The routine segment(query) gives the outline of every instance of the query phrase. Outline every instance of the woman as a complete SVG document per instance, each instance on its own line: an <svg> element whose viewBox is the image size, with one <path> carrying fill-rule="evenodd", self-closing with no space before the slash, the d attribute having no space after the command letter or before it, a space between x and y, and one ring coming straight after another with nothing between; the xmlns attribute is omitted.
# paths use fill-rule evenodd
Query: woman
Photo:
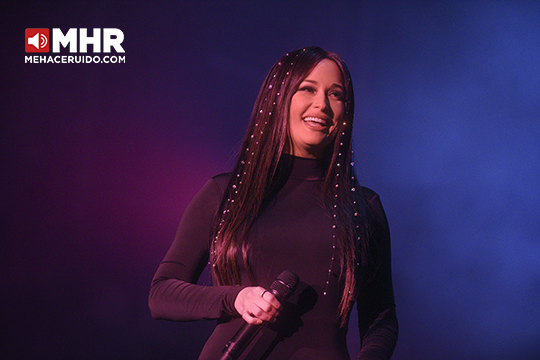
<svg viewBox="0 0 540 360"><path fill-rule="evenodd" d="M150 290L149 305L154 318L182 321L217 318L218 322L199 359L217 359L225 345L243 324L267 324L239 358L246 359L350 359L346 344L346 336L351 308L357 302L362 349L356 359L387 359L392 355L397 339L397 325L391 276L389 229L378 194L357 184L353 170L351 141L354 107L352 82L346 66L339 56L317 47L309 47L286 54L271 69L259 93L234 171L211 178L184 212L176 237L154 277ZM300 276L300 284L291 298L282 305L268 289L275 278L286 269ZM215 286L195 285L207 262L211 267Z"/></svg>

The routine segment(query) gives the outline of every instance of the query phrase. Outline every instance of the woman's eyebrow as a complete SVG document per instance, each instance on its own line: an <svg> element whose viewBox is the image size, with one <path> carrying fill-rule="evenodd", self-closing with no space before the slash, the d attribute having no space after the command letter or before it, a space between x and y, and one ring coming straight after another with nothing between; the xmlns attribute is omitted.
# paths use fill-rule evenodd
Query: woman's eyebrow
<svg viewBox="0 0 540 360"><path fill-rule="evenodd" d="M314 80L306 79L302 82L308 82L313 84L318 85L318 82ZM335 83L330 86L332 87L337 87L343 90L344 88L341 84Z"/></svg>

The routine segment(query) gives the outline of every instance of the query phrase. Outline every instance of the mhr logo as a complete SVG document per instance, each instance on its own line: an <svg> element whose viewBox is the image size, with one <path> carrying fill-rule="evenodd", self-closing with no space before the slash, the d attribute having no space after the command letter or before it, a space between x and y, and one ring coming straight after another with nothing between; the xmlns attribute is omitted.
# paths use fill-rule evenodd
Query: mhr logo
<svg viewBox="0 0 540 360"><path fill-rule="evenodd" d="M51 42L52 44L52 53L60 53L60 46L65 48L69 46L69 52L74 53L78 52L83 53L87 53L88 44L93 46L93 53L99 53L103 50L104 53L110 53L112 47L118 53L123 53L125 52L121 45L124 38L122 30L114 28L94 28L91 36L88 35L86 28L70 28L65 34L58 28L52 28L52 42L51 39L49 29L45 28L38 29L34 28L25 30L25 48L26 52L49 52ZM77 52L77 43L79 47ZM103 29L103 37L101 36L102 32Z"/></svg>

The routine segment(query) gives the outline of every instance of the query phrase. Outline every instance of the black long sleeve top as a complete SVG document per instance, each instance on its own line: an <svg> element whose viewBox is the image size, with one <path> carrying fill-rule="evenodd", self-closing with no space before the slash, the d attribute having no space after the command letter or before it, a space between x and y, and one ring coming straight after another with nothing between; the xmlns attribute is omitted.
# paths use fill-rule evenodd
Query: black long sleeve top
<svg viewBox="0 0 540 360"><path fill-rule="evenodd" d="M283 186L271 202L261 212L248 234L251 247L249 252L253 283L244 267L240 264L241 284L232 286L210 286L196 285L198 279L208 262L212 225L230 175L223 174L210 179L188 206L181 220L175 239L155 275L150 290L149 305L154 318L178 321L217 319L218 323L200 355L200 359L215 359L235 332L244 322L233 306L236 296L244 287L256 285L269 288L273 280L285 269L296 273L301 281L299 287L285 305L277 322L267 326L243 353L241 359L350 359L346 344L347 327L341 327L337 312L342 293L343 284L339 277L339 261L331 260L334 255L332 222L318 196L322 178L319 162L314 159L294 158L292 170ZM378 195L367 188L363 188L374 222L373 244L377 247L380 265L374 278L359 290L357 301L361 347L356 359L390 359L396 344L398 329L391 276L390 239L387 221Z"/></svg>

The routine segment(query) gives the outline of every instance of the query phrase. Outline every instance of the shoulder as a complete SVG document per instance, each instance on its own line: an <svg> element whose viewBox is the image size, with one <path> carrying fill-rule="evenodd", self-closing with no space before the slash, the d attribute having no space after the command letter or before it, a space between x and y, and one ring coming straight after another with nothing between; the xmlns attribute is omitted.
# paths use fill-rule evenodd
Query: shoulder
<svg viewBox="0 0 540 360"><path fill-rule="evenodd" d="M378 193L371 189L366 187L362 186L362 195L364 196L364 200L369 212L376 213L384 212L383 211L383 209L381 201Z"/></svg>
<svg viewBox="0 0 540 360"><path fill-rule="evenodd" d="M370 217L374 223L385 228L387 227L387 218L381 201L378 193L369 188L362 186L363 193L368 213Z"/></svg>
<svg viewBox="0 0 540 360"><path fill-rule="evenodd" d="M229 173L224 173L218 174L212 177L211 180L215 181L217 184L226 186L226 185L230 179L232 174L228 172Z"/></svg>
<svg viewBox="0 0 540 360"><path fill-rule="evenodd" d="M223 173L214 176L208 180L196 196L198 200L203 202L220 203L224 195L230 179L231 177L231 173Z"/></svg>
<svg viewBox="0 0 540 360"><path fill-rule="evenodd" d="M225 192L227 186L231 178L232 174L230 173L222 173L212 177L207 183L207 185L212 184L220 194L222 197Z"/></svg>
<svg viewBox="0 0 540 360"><path fill-rule="evenodd" d="M230 178L230 174L224 174L226 173L214 176L208 180L195 196L190 204L193 207L212 207L217 208L222 199L229 180Z"/></svg>
<svg viewBox="0 0 540 360"><path fill-rule="evenodd" d="M379 195L373 190L369 188L362 186L362 192L365 198L366 202L370 203L370 204L374 201L378 200L379 199Z"/></svg>

